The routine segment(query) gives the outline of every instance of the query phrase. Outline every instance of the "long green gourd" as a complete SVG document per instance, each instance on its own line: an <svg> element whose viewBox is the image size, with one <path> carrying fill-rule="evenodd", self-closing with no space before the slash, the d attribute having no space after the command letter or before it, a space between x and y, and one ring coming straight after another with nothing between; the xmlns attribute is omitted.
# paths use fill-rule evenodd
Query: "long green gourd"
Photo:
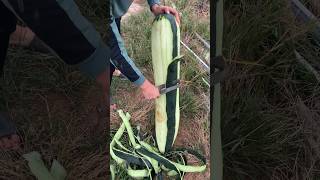
<svg viewBox="0 0 320 180"><path fill-rule="evenodd" d="M152 28L151 41L152 39L152 60L154 76L155 85L159 86L164 84L168 87L173 86L180 77L180 63L178 59L180 58L180 30L173 15L169 14L163 14L156 17L153 23ZM178 132L180 116L179 103L179 89L177 89L160 96L155 102L155 127L157 144L160 152L163 153L170 150L176 138Z"/></svg>

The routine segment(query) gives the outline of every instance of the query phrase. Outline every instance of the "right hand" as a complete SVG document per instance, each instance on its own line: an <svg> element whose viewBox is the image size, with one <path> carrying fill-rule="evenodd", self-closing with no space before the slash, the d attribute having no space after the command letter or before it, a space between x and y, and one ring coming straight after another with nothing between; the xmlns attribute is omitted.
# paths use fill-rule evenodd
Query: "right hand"
<svg viewBox="0 0 320 180"><path fill-rule="evenodd" d="M143 96L147 99L155 99L159 97L160 96L159 89L152 84L147 80L146 79L140 87L142 91Z"/></svg>

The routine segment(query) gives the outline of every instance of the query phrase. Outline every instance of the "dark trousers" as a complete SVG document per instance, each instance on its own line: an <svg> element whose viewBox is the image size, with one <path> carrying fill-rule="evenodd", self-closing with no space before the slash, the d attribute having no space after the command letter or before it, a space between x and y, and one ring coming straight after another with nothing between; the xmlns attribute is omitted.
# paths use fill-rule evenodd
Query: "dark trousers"
<svg viewBox="0 0 320 180"><path fill-rule="evenodd" d="M14 14L9 10L0 2L0 73L2 74L4 62L7 53L7 49L8 47L10 34L15 31L16 27L17 20Z"/></svg>

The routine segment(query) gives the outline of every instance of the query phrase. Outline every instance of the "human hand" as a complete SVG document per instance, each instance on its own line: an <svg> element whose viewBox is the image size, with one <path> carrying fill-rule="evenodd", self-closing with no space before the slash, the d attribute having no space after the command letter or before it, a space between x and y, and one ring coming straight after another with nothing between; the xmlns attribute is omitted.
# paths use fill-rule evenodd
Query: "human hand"
<svg viewBox="0 0 320 180"><path fill-rule="evenodd" d="M143 96L147 99L154 99L159 97L160 96L159 89L157 88L147 80L146 79L140 87L142 91Z"/></svg>
<svg viewBox="0 0 320 180"><path fill-rule="evenodd" d="M158 15L164 13L170 14L174 15L176 20L179 26L180 24L180 18L179 14L177 10L171 7L167 6L163 6L158 4L154 4L151 8L151 12L152 11L154 15Z"/></svg>

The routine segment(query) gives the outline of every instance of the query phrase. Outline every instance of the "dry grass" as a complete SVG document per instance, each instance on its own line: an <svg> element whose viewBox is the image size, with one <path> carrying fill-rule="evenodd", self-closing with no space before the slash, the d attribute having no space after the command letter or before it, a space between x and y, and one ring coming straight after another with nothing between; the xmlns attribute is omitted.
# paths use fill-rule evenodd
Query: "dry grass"
<svg viewBox="0 0 320 180"><path fill-rule="evenodd" d="M320 98L319 85L314 77L297 62L294 55L294 50L298 49L308 61L318 61L318 47L310 42L308 36L309 26L295 21L287 1L270 0L266 1L246 1L226 1L225 12L225 36L224 53L228 62L228 76L223 84L223 102L222 130L224 157L224 169L225 179L240 180L245 179L288 180L319 179L319 156L314 152L318 151L317 143L320 135L317 129L318 125L316 121L320 114L319 107ZM252 65L258 64L263 66Z"/></svg>

